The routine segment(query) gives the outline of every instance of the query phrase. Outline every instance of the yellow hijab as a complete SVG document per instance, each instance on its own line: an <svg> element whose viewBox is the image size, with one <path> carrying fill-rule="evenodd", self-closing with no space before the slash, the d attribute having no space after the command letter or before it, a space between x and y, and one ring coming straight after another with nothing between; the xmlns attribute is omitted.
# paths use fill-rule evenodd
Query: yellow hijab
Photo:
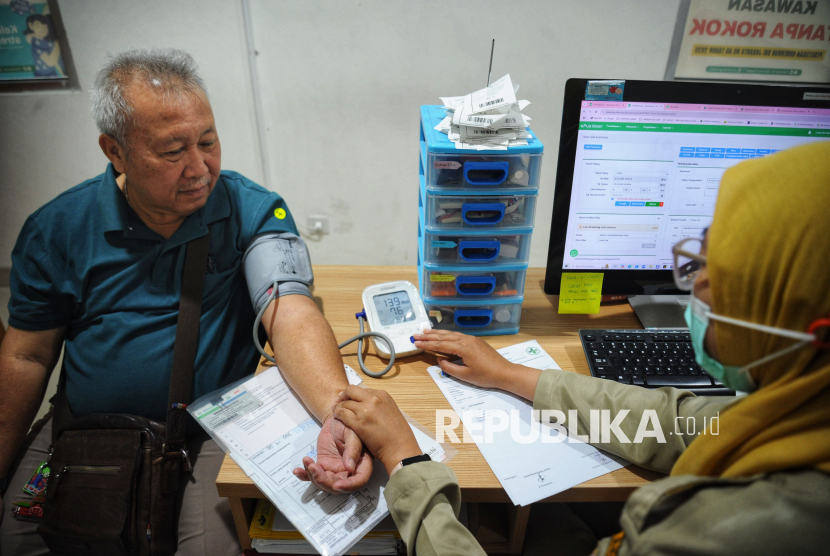
<svg viewBox="0 0 830 556"><path fill-rule="evenodd" d="M799 147L738 165L724 173L708 241L708 265L714 313L766 325L804 332L815 319L830 315L830 140ZM810 345L750 370L759 389L720 412L719 435L700 435L679 458L671 475L690 474L704 476L739 477L800 467L814 467L830 473L830 350L822 350ZM721 360L726 365L744 365L793 344L794 340L712 320ZM827 329L818 330L820 339L828 339Z"/></svg>

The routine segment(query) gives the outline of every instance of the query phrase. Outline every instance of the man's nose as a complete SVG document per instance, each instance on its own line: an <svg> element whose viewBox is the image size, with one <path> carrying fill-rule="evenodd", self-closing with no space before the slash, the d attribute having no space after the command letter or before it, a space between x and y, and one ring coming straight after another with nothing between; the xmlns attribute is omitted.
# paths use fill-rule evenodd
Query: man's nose
<svg viewBox="0 0 830 556"><path fill-rule="evenodd" d="M209 172L208 167L205 162L206 154L197 147L194 147L186 150L186 156L185 167L183 173L183 177L188 178L200 178Z"/></svg>

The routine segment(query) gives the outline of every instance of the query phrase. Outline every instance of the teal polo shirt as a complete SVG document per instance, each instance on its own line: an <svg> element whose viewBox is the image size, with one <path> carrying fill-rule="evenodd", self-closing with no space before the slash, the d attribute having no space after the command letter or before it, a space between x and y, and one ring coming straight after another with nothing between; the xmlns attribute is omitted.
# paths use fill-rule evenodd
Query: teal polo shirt
<svg viewBox="0 0 830 556"><path fill-rule="evenodd" d="M66 326L64 361L69 404L76 415L96 413L129 413L165 421L186 243L210 230L210 243L203 297L199 348L194 373L192 400L254 372L260 358L250 337L255 317L242 266L242 257L255 236L269 232L298 232L284 199L234 172L223 171L205 206L188 217L168 241L147 227L129 206L116 184L114 168L110 164L105 173L66 191L31 215L25 223L12 253L10 325L22 330L37 331Z"/></svg>

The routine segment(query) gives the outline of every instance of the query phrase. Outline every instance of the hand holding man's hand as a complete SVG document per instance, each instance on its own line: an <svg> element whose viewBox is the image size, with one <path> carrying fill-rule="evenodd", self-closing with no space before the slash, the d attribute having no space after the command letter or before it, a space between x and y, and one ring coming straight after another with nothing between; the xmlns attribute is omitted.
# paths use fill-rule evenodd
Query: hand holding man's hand
<svg viewBox="0 0 830 556"><path fill-rule="evenodd" d="M334 493L351 492L362 488L369 480L372 473L372 457L368 452L363 450L362 442L355 432L336 419L330 416L324 423L317 441L317 461L310 457L303 457L303 468L294 468L294 474L303 481L310 481L322 490Z"/></svg>
<svg viewBox="0 0 830 556"><path fill-rule="evenodd" d="M366 446L383 464L390 476L394 467L403 459L422 454L421 450L407 421L390 395L386 391L360 388L356 386L350 386L344 390L334 408L334 416L358 434Z"/></svg>

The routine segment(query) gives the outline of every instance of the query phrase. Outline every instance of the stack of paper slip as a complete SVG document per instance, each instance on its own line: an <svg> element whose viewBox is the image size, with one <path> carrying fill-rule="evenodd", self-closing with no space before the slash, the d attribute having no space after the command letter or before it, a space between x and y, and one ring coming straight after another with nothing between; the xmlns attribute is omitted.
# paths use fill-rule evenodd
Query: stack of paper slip
<svg viewBox="0 0 830 556"><path fill-rule="evenodd" d="M526 100L515 100L519 85L513 83L508 73L488 87L464 96L452 97L439 97L447 111L447 116L434 128L438 131L447 134L450 141L454 142L457 149L490 150L505 150L509 147L529 145L526 140L532 136L527 130L530 118L520 112L531 103Z"/></svg>
<svg viewBox="0 0 830 556"><path fill-rule="evenodd" d="M249 535L252 540L252 547L261 553L306 554L314 554L318 553L304 537L268 499L260 499L257 504L249 531ZM374 555L385 555L398 554L402 546L402 541L391 516L387 516L353 546L347 550L347 554Z"/></svg>

